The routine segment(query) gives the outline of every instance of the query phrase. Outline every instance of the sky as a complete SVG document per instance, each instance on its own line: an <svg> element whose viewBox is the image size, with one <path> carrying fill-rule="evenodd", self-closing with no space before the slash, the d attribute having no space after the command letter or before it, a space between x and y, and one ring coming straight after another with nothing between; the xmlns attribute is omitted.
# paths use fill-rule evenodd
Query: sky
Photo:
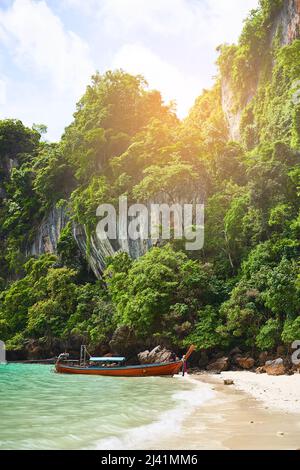
<svg viewBox="0 0 300 470"><path fill-rule="evenodd" d="M96 71L103 73L107 70L121 68L130 73L144 75L150 87L160 90L165 101L176 100L179 117L184 117L204 88L210 87L217 72L215 64L217 57L216 47L221 44L236 42L248 13L258 5L258 0L0 0L0 119L9 118L21 119L25 125L44 124L48 127L47 140L54 141L59 139L65 127L71 123L76 103L83 94L92 74Z"/></svg>

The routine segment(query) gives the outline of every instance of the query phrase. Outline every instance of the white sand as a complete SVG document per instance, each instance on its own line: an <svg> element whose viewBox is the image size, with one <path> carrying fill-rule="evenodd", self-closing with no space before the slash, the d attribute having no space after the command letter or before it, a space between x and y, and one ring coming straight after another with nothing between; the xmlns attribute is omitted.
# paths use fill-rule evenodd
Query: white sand
<svg viewBox="0 0 300 470"><path fill-rule="evenodd" d="M175 429L171 434L161 433L155 446L152 445L151 449L196 449L200 450L204 449L261 450L291 450L300 449L300 375L275 377L247 372L237 371L239 372L225 372L220 375L208 374L192 375L193 380L199 381L199 387L194 391L202 395L207 389L213 392L211 398L193 409L182 423L179 431ZM236 385L228 386L223 384L223 378L233 379Z"/></svg>
<svg viewBox="0 0 300 470"><path fill-rule="evenodd" d="M234 380L234 387L249 394L255 398L262 401L265 406L271 409L275 409L295 413L300 413L300 374L295 374L291 376L270 376L266 374L256 374L252 372L244 371L230 371L221 373L218 377L224 379L230 379Z"/></svg>

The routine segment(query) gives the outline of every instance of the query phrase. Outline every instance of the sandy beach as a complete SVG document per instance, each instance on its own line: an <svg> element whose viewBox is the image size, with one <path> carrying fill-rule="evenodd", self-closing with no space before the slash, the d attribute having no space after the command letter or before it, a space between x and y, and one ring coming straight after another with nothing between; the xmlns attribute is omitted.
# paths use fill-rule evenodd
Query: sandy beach
<svg viewBox="0 0 300 470"><path fill-rule="evenodd" d="M234 387L237 389L247 393L262 402L265 406L275 410L287 411L291 413L299 413L299 420L300 418L300 374L296 374L289 376L285 375L279 376L270 376L266 374L256 374L246 371L235 371L233 372L223 372L220 376L221 380L226 379L232 379L234 382Z"/></svg>
<svg viewBox="0 0 300 470"><path fill-rule="evenodd" d="M199 393L213 391L213 397L194 410L191 414L182 424L180 433L174 434L171 438L161 439L158 448L163 449L195 449L238 450L242 449L265 450L293 450L300 449L300 375L272 377L265 374L260 375L250 372L226 372L219 375L206 374L190 376L199 382ZM223 381L225 378L234 380L234 385L224 385Z"/></svg>

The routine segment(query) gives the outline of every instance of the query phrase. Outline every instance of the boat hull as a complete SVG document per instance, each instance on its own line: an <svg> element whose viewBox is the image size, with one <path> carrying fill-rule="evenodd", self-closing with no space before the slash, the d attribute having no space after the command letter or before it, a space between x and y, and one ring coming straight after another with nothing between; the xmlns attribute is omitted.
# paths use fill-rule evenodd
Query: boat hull
<svg viewBox="0 0 300 470"><path fill-rule="evenodd" d="M117 367L90 367L68 366L61 363L56 363L56 370L58 373L73 374L96 375L103 376L132 377L164 376L172 376L178 373L182 368L182 361L177 361L172 363L150 364L133 366Z"/></svg>

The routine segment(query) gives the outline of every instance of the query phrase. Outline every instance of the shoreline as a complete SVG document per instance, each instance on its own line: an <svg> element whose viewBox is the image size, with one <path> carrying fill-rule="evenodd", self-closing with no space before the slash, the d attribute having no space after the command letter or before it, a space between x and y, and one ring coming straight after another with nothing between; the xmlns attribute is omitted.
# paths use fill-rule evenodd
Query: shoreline
<svg viewBox="0 0 300 470"><path fill-rule="evenodd" d="M154 450L300 450L300 374L280 376L272 376L245 371L227 371L220 374L206 372L174 376L166 379L171 384L167 385L175 404L169 409L170 399L151 422L134 426L124 433L111 437L96 439L95 445L86 448L129 450L139 449ZM182 388L179 384L185 381L193 386ZM233 385L224 385L224 379L234 381ZM164 382L160 383L158 394L164 389Z"/></svg>
<svg viewBox="0 0 300 470"><path fill-rule="evenodd" d="M300 395L299 399L299 405L293 410L294 398L300 390L300 374L296 374L294 381L295 386L291 385L291 376L272 377L265 374L263 381L260 376L251 372L237 371L223 373L219 375L206 373L189 375L187 379L199 382L199 386L195 393L201 393L201 389L213 391L213 395L200 406L196 406L192 413L183 420L180 431L160 440L156 445L151 447L154 450L164 449L177 450L300 450ZM234 379L235 385L224 385L223 379ZM280 390L280 399L275 400Z"/></svg>
<svg viewBox="0 0 300 470"><path fill-rule="evenodd" d="M227 371L221 373L219 377L222 381L225 379L231 379L233 380L235 389L248 394L260 402L264 407L279 411L299 414L299 422L300 420L300 374L288 375L272 376L265 374L257 374L247 371Z"/></svg>

